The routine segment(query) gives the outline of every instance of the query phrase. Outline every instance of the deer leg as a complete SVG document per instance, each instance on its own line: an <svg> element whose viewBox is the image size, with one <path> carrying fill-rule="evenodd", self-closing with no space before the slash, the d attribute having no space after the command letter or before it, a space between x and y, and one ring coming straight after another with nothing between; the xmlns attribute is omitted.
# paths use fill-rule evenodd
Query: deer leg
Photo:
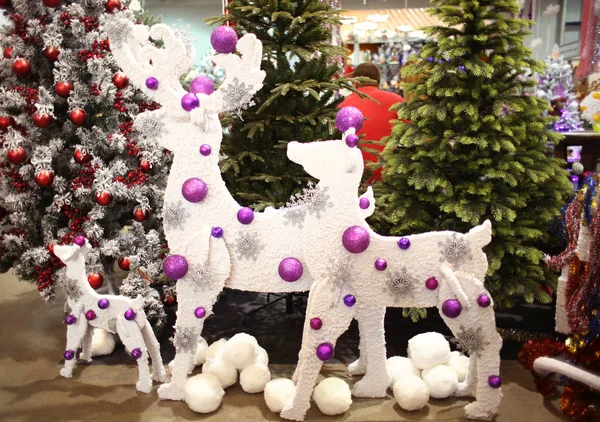
<svg viewBox="0 0 600 422"><path fill-rule="evenodd" d="M83 339L82 346L82 351L80 355L80 358L82 361L91 362L92 358L92 340L94 329L93 327L89 327L89 329L87 329Z"/></svg>
<svg viewBox="0 0 600 422"><path fill-rule="evenodd" d="M354 385L353 395L357 397L385 397L392 378L387 372L386 361L385 335L384 328L385 307L361 306L359 302L357 312L361 341L366 350L361 350L361 359L366 360L366 375Z"/></svg>
<svg viewBox="0 0 600 422"><path fill-rule="evenodd" d="M88 325L87 321L82 313L79 313L75 323L67 326L67 341L65 353L64 352L65 362L64 366L60 371L61 375L66 378L72 378L72 372L76 362L77 349L79 348L88 329Z"/></svg>
<svg viewBox="0 0 600 422"><path fill-rule="evenodd" d="M146 323L142 329L142 335L149 354L152 361L152 381L163 382L166 374L166 372L162 362L162 358L160 352L160 346L158 341L149 323Z"/></svg>
<svg viewBox="0 0 600 422"><path fill-rule="evenodd" d="M360 310L357 318L359 329L359 358L353 362L348 365L348 374L352 376L364 375L367 371L367 353L366 336L363 335L363 332L367 329L365 325L365 321L360 315Z"/></svg>
<svg viewBox="0 0 600 422"><path fill-rule="evenodd" d="M459 384L457 390L455 394L458 397L474 397L475 393L475 389L477 378L477 355L469 356L469 365L467 374L465 380Z"/></svg>
<svg viewBox="0 0 600 422"><path fill-rule="evenodd" d="M136 389L141 392L150 393L152 389L152 382L148 362L148 353L141 330L136 321L126 321L122 315L117 320L117 332L126 349L137 362L139 374L138 382L136 384Z"/></svg>
<svg viewBox="0 0 600 422"><path fill-rule="evenodd" d="M334 348L338 338L348 327L355 313L353 308L345 306L341 299L336 301L340 296L338 289L331 288L327 283L317 282L312 286L310 295L315 297L307 311L307 318L305 322L305 332L307 336L303 338L302 347L300 354L300 367L298 371L298 379L295 394L292 403L284 408L280 415L283 419L302 421L310 406L310 399L323 362L317 355L317 347L327 343ZM320 330L310 329L310 320L311 316L317 316L324 322Z"/></svg>

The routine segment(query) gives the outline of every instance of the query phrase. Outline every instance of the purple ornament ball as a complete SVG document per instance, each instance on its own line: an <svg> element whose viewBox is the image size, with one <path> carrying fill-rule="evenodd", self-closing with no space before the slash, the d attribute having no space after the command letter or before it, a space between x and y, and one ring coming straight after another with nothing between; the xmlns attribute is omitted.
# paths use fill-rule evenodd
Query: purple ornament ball
<svg viewBox="0 0 600 422"><path fill-rule="evenodd" d="M65 318L65 322L67 325L71 325L75 323L77 319L74 315L67 315Z"/></svg>
<svg viewBox="0 0 600 422"><path fill-rule="evenodd" d="M71 360L74 358L75 354L76 353L72 350L65 350L63 356L65 360Z"/></svg>
<svg viewBox="0 0 600 422"><path fill-rule="evenodd" d="M311 329L316 330L320 330L322 327L323 323L321 319L317 317L310 319L310 325Z"/></svg>
<svg viewBox="0 0 600 422"><path fill-rule="evenodd" d="M199 319L204 318L206 314L206 312L205 308L201 307L197 307L194 312L195 317Z"/></svg>
<svg viewBox="0 0 600 422"><path fill-rule="evenodd" d="M370 236L368 232L364 227L360 226L351 226L345 230L342 237L342 241L344 248L348 251L352 253L361 253L365 251L368 247L370 243Z"/></svg>
<svg viewBox="0 0 600 422"><path fill-rule="evenodd" d="M332 344L328 343L323 343L319 345L318 345L316 350L316 354L318 358L322 361L328 361L332 359L334 355L334 348Z"/></svg>
<svg viewBox="0 0 600 422"><path fill-rule="evenodd" d="M387 262L385 259L381 258L380 258L375 261L375 268L379 271L384 271L387 267Z"/></svg>
<svg viewBox="0 0 600 422"><path fill-rule="evenodd" d="M431 277L427 279L425 284L427 289L432 290L438 289L437 288L439 284L438 280L434 277Z"/></svg>
<svg viewBox="0 0 600 422"><path fill-rule="evenodd" d="M203 144L200 148L200 154L203 156L208 156L210 155L212 150L211 146L207 144Z"/></svg>
<svg viewBox="0 0 600 422"><path fill-rule="evenodd" d="M220 227L213 227L211 231L213 237L217 238L221 238L223 235L224 230Z"/></svg>
<svg viewBox="0 0 600 422"><path fill-rule="evenodd" d="M340 132L344 133L351 128L354 128L357 133L361 129L364 122L364 117L361 111L355 107L349 106L341 109L337 114L335 120L336 127Z"/></svg>
<svg viewBox="0 0 600 422"><path fill-rule="evenodd" d="M136 312L132 309L130 308L125 311L124 316L126 320L131 321L135 319L136 317Z"/></svg>
<svg viewBox="0 0 600 422"><path fill-rule="evenodd" d="M109 300L105 298L103 298L98 301L98 307L101 309L105 309L109 307Z"/></svg>
<svg viewBox="0 0 600 422"><path fill-rule="evenodd" d="M362 209L368 209L370 205L370 201L368 198L362 197L359 201L359 207Z"/></svg>
<svg viewBox="0 0 600 422"><path fill-rule="evenodd" d="M484 293L484 294L479 295L477 302L479 306L485 308L491 305L491 299L489 295Z"/></svg>
<svg viewBox="0 0 600 422"><path fill-rule="evenodd" d="M85 245L86 239L82 236L78 236L74 239L74 243L79 246L81 247Z"/></svg>
<svg viewBox="0 0 600 422"><path fill-rule="evenodd" d="M356 297L353 295L346 295L343 300L345 305L349 307L353 307L356 303Z"/></svg>
<svg viewBox="0 0 600 422"><path fill-rule="evenodd" d="M134 348L131 352L131 356L136 360L140 359L142 356L142 352L140 348Z"/></svg>
<svg viewBox="0 0 600 422"><path fill-rule="evenodd" d="M192 81L190 85L190 92L193 94L200 94L211 95L214 91L214 85L213 81L209 78L205 76L196 76Z"/></svg>
<svg viewBox="0 0 600 422"><path fill-rule="evenodd" d="M183 256L179 255L171 255L165 259L163 263L163 271L167 277L174 280L178 280L184 277L187 273L188 269L188 265L187 261Z"/></svg>
<svg viewBox="0 0 600 422"><path fill-rule="evenodd" d="M488 385L493 388L499 388L501 385L501 378L498 376L496 375L492 375L488 377Z"/></svg>
<svg viewBox="0 0 600 422"><path fill-rule="evenodd" d="M87 312L86 310L85 316L87 320L94 320L96 317L96 313L92 310L88 310Z"/></svg>
<svg viewBox="0 0 600 422"><path fill-rule="evenodd" d="M400 238L397 243L399 248L403 250L407 250L411 245L411 243L410 239L403 237L404 238Z"/></svg>
<svg viewBox="0 0 600 422"><path fill-rule="evenodd" d="M357 135L355 134L350 134L345 138L345 142L347 146L353 148L359 145L359 139Z"/></svg>
<svg viewBox="0 0 600 422"><path fill-rule="evenodd" d="M251 223L254 219L254 212L251 208L247 207L242 207L237 213L237 218L240 223L246 225Z"/></svg>
<svg viewBox="0 0 600 422"><path fill-rule="evenodd" d="M214 49L219 53L225 54L234 52L237 44L238 38L237 34L234 29L228 26L220 26L215 29L211 35L211 44Z"/></svg>
<svg viewBox="0 0 600 422"><path fill-rule="evenodd" d="M284 281L289 282L294 282L298 280L302 277L303 271L303 266L301 262L295 258L289 257L281 261L278 267L278 271L279 275Z"/></svg>
<svg viewBox="0 0 600 422"><path fill-rule="evenodd" d="M184 110L189 112L198 107L199 107L200 103L199 99L196 95L191 93L188 93L183 96L181 101L181 105Z"/></svg>
<svg viewBox="0 0 600 422"><path fill-rule="evenodd" d="M198 178L191 178L186 180L182 186L182 194L187 201L193 203L197 203L202 201L206 197L208 192L208 188L205 182Z"/></svg>
<svg viewBox="0 0 600 422"><path fill-rule="evenodd" d="M159 82L157 78L153 77L148 77L150 78L147 78L145 83L148 89L155 90L158 88L159 84Z"/></svg>
<svg viewBox="0 0 600 422"><path fill-rule="evenodd" d="M454 318L458 317L461 313L462 309L462 305L458 300L454 299L448 299L443 302L442 307L442 311L445 316L449 318Z"/></svg>

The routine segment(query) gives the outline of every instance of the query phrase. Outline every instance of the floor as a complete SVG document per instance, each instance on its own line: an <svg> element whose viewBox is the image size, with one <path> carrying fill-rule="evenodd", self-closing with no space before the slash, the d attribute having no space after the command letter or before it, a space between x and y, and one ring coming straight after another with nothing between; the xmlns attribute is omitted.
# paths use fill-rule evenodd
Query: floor
<svg viewBox="0 0 600 422"><path fill-rule="evenodd" d="M61 300L46 306L31 285L16 280L8 273L0 276L0 284L3 288L0 298L0 372L0 421L171 421L175 420L238 421L281 420L269 411L261 394L247 395L237 385L228 389L220 409L209 416L194 414L184 403L158 401L155 390L150 394L137 393L134 387L138 371L120 347L110 356L98 358L91 365L78 365L73 379L64 379L59 375L65 335ZM287 315L282 308L273 307L258 313L241 324L248 311L265 302L264 296L247 296L234 292L227 292L216 309L217 315L206 322L206 337L210 341L242 331L253 333L268 351L274 364L270 366L274 377L290 377L300 342L298 329L302 326L302 317L293 314ZM433 400L422 411L409 413L399 409L391 395L383 399L356 399L348 413L338 417L325 417L313 405L305 421L410 421L414 420L465 421L462 408L468 401L455 399ZM536 391L530 375L513 360L504 360L502 370L504 400L497 422L548 422L564 420L555 402L545 401ZM356 352L356 332L352 328L344 337L336 351L338 362L347 363L354 359ZM392 328L388 341L388 353L400 354L410 336L393 325L399 319L392 315ZM351 384L356 380L345 377L345 365L334 363L323 367L322 376L341 376ZM173 352L168 339L172 333L167 330L160 335L164 358L168 361ZM437 329L436 319L415 325L410 323L410 331ZM243 304L233 305L243 297L247 297Z"/></svg>

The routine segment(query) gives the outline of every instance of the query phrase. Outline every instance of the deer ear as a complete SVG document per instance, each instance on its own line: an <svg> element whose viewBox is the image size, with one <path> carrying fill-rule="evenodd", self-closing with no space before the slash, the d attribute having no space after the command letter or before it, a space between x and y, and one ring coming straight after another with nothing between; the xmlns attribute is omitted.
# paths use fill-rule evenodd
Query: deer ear
<svg viewBox="0 0 600 422"><path fill-rule="evenodd" d="M55 245L54 248L54 253L62 262L66 264L73 256L77 250L79 248L69 245Z"/></svg>

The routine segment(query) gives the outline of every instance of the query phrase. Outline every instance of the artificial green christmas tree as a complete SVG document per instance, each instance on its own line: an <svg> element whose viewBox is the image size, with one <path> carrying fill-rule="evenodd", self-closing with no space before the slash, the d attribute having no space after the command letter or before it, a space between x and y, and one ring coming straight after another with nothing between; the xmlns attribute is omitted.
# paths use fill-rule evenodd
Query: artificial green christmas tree
<svg viewBox="0 0 600 422"><path fill-rule="evenodd" d="M340 89L353 89L352 84L355 79L340 77L340 71L346 54L343 48L332 44L330 27L340 24L339 11L318 0L281 1L263 0L235 0L228 4L226 15L208 20L210 24L232 24L240 36L251 31L262 41L264 52L261 67L266 73L265 85L254 97L255 104L240 112L224 117L223 126L228 129L220 148L225 157L220 164L229 190L240 203L261 210L269 206L282 207L310 179L301 167L287 159L286 148L289 141L296 140L303 142L330 139L334 132L333 124L338 105L341 99L336 97Z"/></svg>
<svg viewBox="0 0 600 422"><path fill-rule="evenodd" d="M533 22L511 17L520 13L514 0L435 0L430 12L448 25L427 28L427 32L437 40L422 47L415 61L403 70L403 76L421 75L418 81L405 87L415 95L412 100L396 106L399 119L410 120L410 124L400 123L396 125L383 153L384 166L383 181L376 189L385 215L379 215L376 221L389 220L392 234L418 233L434 230L453 230L464 232L488 218L493 222L493 241L485 250L490 263L486 286L493 295L497 306L511 306L521 296L528 302L550 302L556 275L546 269L543 262L544 254L553 243L550 227L572 188L560 161L544 155L545 144L558 142L562 137L547 128L551 118L543 117L549 108L548 102L525 92L535 83L522 77L529 70L542 73L544 65L531 57L531 51L524 46L525 28Z"/></svg>

